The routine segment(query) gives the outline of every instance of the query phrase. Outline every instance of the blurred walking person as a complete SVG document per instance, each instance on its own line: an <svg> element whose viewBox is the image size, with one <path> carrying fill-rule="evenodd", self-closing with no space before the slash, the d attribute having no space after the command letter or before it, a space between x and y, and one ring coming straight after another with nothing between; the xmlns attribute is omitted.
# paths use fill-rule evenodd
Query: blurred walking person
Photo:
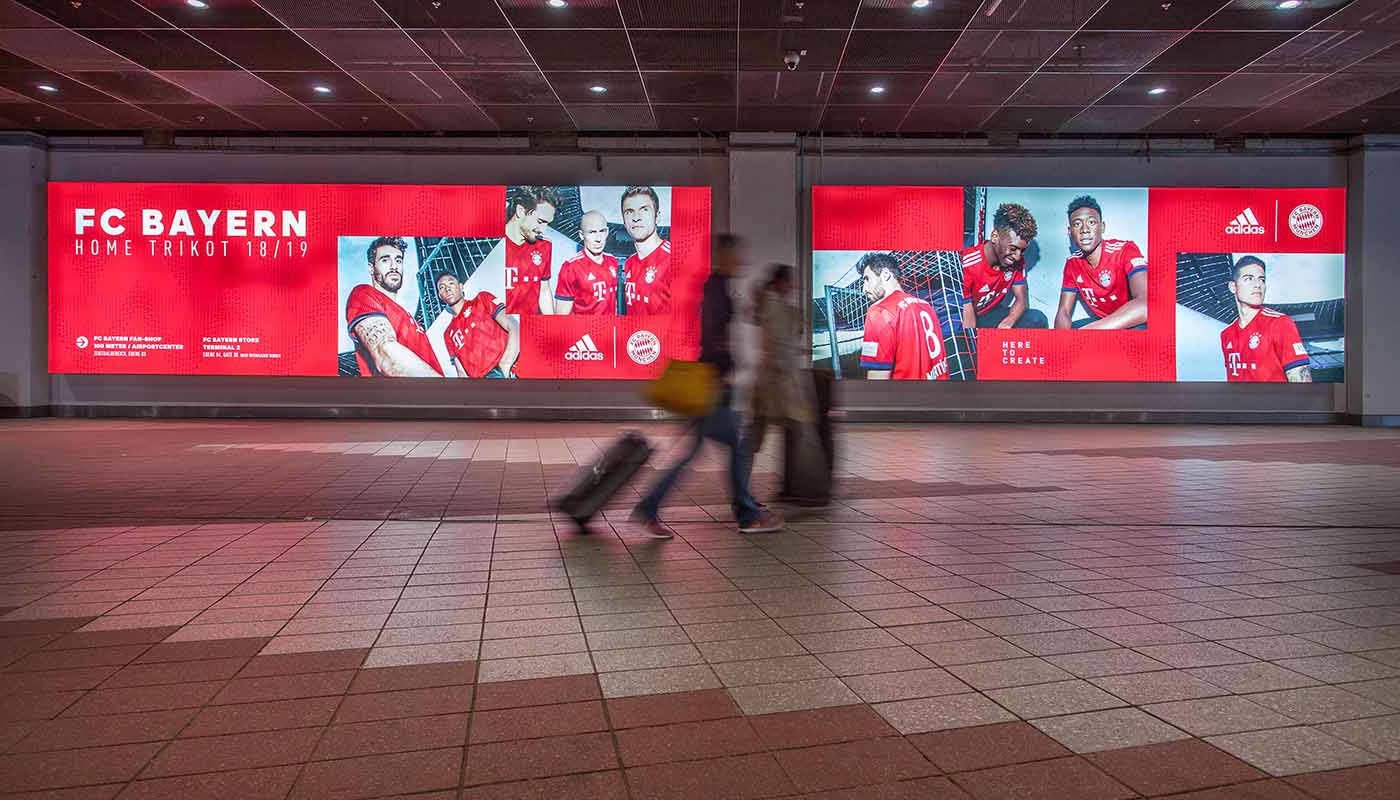
<svg viewBox="0 0 1400 800"><path fill-rule="evenodd" d="M669 539L674 534L659 518L661 504L707 439L722 443L729 451L729 475L732 508L741 533L760 533L780 530L785 523L776 512L762 509L749 490L751 451L743 440L741 416L732 406L734 362L731 344L734 305L731 293L731 283L742 262L742 243L733 234L718 234L713 243L711 273L704 285L701 312L701 347L699 361L713 366L720 381L719 398L712 411L694 420L686 434L692 438L687 450L677 462L661 476L632 512L632 520L643 525L647 533L654 538Z"/></svg>

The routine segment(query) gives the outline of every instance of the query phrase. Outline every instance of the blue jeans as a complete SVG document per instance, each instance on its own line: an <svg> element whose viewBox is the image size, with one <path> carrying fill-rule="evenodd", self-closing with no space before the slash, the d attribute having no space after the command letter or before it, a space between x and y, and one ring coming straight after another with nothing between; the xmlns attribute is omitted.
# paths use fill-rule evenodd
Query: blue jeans
<svg viewBox="0 0 1400 800"><path fill-rule="evenodd" d="M749 489L752 454L747 442L742 441L740 416L730 405L728 392L710 415L694 420L686 433L694 438L684 455L663 474L636 507L636 512L650 521L657 519L662 501L675 485L684 469L698 454L705 440L710 439L725 445L730 451L729 477L733 512L740 524L745 525L757 519L760 513L758 504Z"/></svg>

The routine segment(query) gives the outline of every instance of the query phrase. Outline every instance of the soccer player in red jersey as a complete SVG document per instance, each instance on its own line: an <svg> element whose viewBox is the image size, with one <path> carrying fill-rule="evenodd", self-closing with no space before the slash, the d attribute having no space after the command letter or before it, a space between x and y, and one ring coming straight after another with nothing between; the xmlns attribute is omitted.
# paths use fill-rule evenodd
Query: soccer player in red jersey
<svg viewBox="0 0 1400 800"><path fill-rule="evenodd" d="M1147 261L1134 241L1103 238L1106 227L1100 205L1093 197L1085 195L1074 199L1068 207L1070 237L1079 247L1066 261L1063 275L1062 292L1054 328L1111 329L1146 328L1147 319ZM1073 323L1072 318L1077 300L1081 301L1094 318L1086 323Z"/></svg>
<svg viewBox="0 0 1400 800"><path fill-rule="evenodd" d="M452 272L442 272L437 278L436 285L439 299L452 310L453 318L444 332L445 345L458 377L484 378L514 378L513 368L520 351L520 328L518 317L503 313L505 309L490 292L482 291L469 301L464 296L461 284Z"/></svg>
<svg viewBox="0 0 1400 800"><path fill-rule="evenodd" d="M1034 216L1024 206L1008 203L999 206L993 216L993 228L989 240L962 251L963 283L962 321L965 328L989 327L1004 328L1047 328L1045 313L1029 309L1028 288L1023 268L1025 251L1038 232Z"/></svg>
<svg viewBox="0 0 1400 800"><path fill-rule="evenodd" d="M949 369L940 326L931 303L903 292L900 282L900 265L892 255L885 253L868 253L855 265L864 282L864 293L872 304L867 311L860 361L868 379L923 380L948 380Z"/></svg>
<svg viewBox="0 0 1400 800"><path fill-rule="evenodd" d="M554 190L548 187L520 186L511 193L508 203L508 215L505 231L505 279L506 313L528 315L553 313L550 286L552 275L552 243L544 236L546 229L553 220L560 201Z"/></svg>
<svg viewBox="0 0 1400 800"><path fill-rule="evenodd" d="M1309 358L1296 325L1290 317L1263 305L1266 291L1266 264L1256 256L1246 254L1235 263L1228 288L1236 300L1238 319L1221 332L1221 348L1225 358L1227 379L1231 382L1312 382Z"/></svg>
<svg viewBox="0 0 1400 800"><path fill-rule="evenodd" d="M671 268L671 244L660 237L656 226L660 202L656 192L651 186L631 186L622 194L621 207L624 224L638 251L626 260L624 269L626 314L648 315L669 313L670 309L673 275Z"/></svg>
<svg viewBox="0 0 1400 800"><path fill-rule="evenodd" d="M583 241L583 249L562 263L554 298L555 314L606 315L617 313L619 268L617 258L604 252L609 232L607 220L601 212L589 211L581 218L580 231Z"/></svg>
<svg viewBox="0 0 1400 800"><path fill-rule="evenodd" d="M360 375L439 377L444 375L426 333L414 318L398 302L396 296L403 283L402 273L407 244L402 237L380 237L373 240L366 251L371 283L354 286L347 300L346 317L351 340L355 343Z"/></svg>

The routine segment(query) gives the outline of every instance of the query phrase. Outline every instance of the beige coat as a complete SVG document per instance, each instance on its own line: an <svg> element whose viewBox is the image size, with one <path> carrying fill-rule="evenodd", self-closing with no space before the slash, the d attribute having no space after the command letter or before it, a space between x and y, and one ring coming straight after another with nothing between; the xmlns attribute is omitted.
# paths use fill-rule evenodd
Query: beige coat
<svg viewBox="0 0 1400 800"><path fill-rule="evenodd" d="M761 331L761 355L753 387L754 414L774 421L792 419L802 422L815 421L815 399L806 368L806 357L801 338L801 310L791 299L769 291L763 291L754 309L754 318Z"/></svg>

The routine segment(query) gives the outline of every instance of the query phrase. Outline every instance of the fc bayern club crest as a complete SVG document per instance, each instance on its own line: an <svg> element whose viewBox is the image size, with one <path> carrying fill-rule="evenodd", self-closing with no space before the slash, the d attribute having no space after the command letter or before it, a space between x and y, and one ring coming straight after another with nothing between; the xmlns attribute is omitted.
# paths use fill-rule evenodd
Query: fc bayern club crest
<svg viewBox="0 0 1400 800"><path fill-rule="evenodd" d="M644 279L645 283L649 284L653 283L656 277L657 271L655 267L648 267L645 272Z"/></svg>
<svg viewBox="0 0 1400 800"><path fill-rule="evenodd" d="M1251 335L1248 345L1250 349L1257 349L1260 343L1261 338L1260 334L1256 332Z"/></svg>
<svg viewBox="0 0 1400 800"><path fill-rule="evenodd" d="M1098 274L1098 280L1101 285L1106 288L1112 284L1112 275L1110 271L1106 270L1101 270Z"/></svg>
<svg viewBox="0 0 1400 800"><path fill-rule="evenodd" d="M532 252L531 257L532 263L536 266L542 265L542 255L537 251L534 252Z"/></svg>
<svg viewBox="0 0 1400 800"><path fill-rule="evenodd" d="M1010 281L1013 276L1013 272L1010 270L1006 270L1002 273L1005 280Z"/></svg>

